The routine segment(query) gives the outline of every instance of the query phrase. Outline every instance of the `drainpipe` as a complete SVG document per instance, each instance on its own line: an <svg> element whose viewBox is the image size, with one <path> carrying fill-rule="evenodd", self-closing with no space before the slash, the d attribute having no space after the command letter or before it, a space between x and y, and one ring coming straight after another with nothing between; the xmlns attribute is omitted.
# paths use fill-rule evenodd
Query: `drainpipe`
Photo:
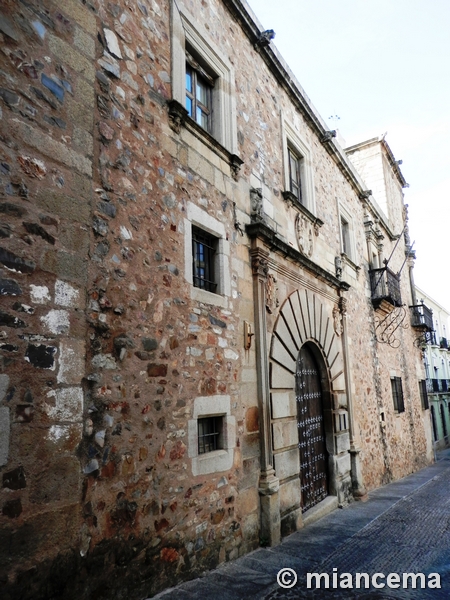
<svg viewBox="0 0 450 600"><path fill-rule="evenodd" d="M268 271L268 251L254 246L251 251L254 299L257 378L257 387L259 414L260 419L261 469L259 484L259 488L261 512L261 539L266 544L273 546L279 543L281 538L280 519L279 480L276 476L273 466L273 457L271 439L270 389L269 384L266 311L266 287Z"/></svg>
<svg viewBox="0 0 450 600"><path fill-rule="evenodd" d="M347 395L348 419L350 446L349 452L351 457L351 474L353 495L355 499L363 501L367 500L367 492L364 485L360 461L360 454L361 450L357 445L355 439L355 424L351 383L349 356L347 328L347 323L346 319L347 313L347 300L343 295L342 290L339 301L339 305L342 321L342 337L343 349L344 371Z"/></svg>

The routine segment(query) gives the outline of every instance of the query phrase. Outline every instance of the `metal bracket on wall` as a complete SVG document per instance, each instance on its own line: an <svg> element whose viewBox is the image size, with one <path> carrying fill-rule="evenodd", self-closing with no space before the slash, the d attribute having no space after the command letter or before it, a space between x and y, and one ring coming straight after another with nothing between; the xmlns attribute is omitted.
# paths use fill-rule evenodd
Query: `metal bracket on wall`
<svg viewBox="0 0 450 600"><path fill-rule="evenodd" d="M252 327L250 323L246 321L244 321L244 346L245 350L249 350L251 347L252 341L252 337L255 335L252 331Z"/></svg>

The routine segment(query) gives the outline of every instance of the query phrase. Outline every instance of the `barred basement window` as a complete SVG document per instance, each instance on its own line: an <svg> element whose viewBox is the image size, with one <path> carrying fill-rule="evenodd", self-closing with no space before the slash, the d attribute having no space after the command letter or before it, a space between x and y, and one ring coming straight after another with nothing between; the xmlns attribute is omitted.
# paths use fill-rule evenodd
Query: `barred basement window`
<svg viewBox="0 0 450 600"><path fill-rule="evenodd" d="M217 285L215 277L215 258L218 242L218 238L196 227L192 227L192 247L193 269L193 285L210 292L216 293Z"/></svg>
<svg viewBox="0 0 450 600"><path fill-rule="evenodd" d="M426 410L429 408L429 404L427 388L427 384L426 380L419 381L420 399L421 397L422 410Z"/></svg>
<svg viewBox="0 0 450 600"><path fill-rule="evenodd" d="M404 402L403 392L402 387L402 381L400 377L392 377L391 380L392 393L393 399L394 409L399 413L405 411Z"/></svg>
<svg viewBox="0 0 450 600"><path fill-rule="evenodd" d="M207 417L198 419L198 453L203 454L223 448L223 416L214 416L212 417Z"/></svg>

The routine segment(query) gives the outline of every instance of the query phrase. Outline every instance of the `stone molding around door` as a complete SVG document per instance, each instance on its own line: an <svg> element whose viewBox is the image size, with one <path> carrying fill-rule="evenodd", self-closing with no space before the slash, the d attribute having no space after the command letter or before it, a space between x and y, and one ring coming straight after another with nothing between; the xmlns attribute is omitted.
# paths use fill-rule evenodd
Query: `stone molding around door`
<svg viewBox="0 0 450 600"><path fill-rule="evenodd" d="M302 527L302 518L297 404L295 384L298 358L300 350L306 343L318 360L322 384L325 433L328 461L328 494L339 497L339 501L344 501L350 484L350 456L348 452L348 431L339 431L335 426L334 414L345 402L346 394L341 330L336 327L336 313L337 303L324 299L307 289L298 289L287 297L280 308L272 333L269 354L270 376L271 418L273 446L273 463L280 482L279 494L282 537Z"/></svg>
<svg viewBox="0 0 450 600"><path fill-rule="evenodd" d="M314 341L321 351L329 370L329 379L332 391L339 393L345 390L344 366L341 339L335 330L335 315L332 310L338 305L331 306L329 302L325 303L314 293L306 289L301 289L294 292L286 299L281 308L273 330L269 356L271 360L270 371L270 386L273 391L280 389L292 389L296 370L297 356L302 345L309 341Z"/></svg>

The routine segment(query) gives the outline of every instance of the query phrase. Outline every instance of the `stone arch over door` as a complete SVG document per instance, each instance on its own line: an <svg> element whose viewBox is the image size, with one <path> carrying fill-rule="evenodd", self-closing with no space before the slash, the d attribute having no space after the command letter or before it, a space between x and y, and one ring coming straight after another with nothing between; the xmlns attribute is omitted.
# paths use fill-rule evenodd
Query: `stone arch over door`
<svg viewBox="0 0 450 600"><path fill-rule="evenodd" d="M337 398L346 398L343 353L341 339L342 334L340 317L336 303L322 298L307 289L293 291L281 307L273 329L269 353L270 365L272 436L275 470L280 482L280 509L282 535L287 535L301 526L302 518L299 445L297 414L296 383L297 364L301 348L307 347L313 358L319 372L323 409L323 421L327 460L327 494L341 497L345 495L344 487L350 485L350 458L347 451L348 433L343 444L342 436L346 433L346 409L339 410ZM337 429L336 422L341 423ZM341 413L345 418L339 418Z"/></svg>

